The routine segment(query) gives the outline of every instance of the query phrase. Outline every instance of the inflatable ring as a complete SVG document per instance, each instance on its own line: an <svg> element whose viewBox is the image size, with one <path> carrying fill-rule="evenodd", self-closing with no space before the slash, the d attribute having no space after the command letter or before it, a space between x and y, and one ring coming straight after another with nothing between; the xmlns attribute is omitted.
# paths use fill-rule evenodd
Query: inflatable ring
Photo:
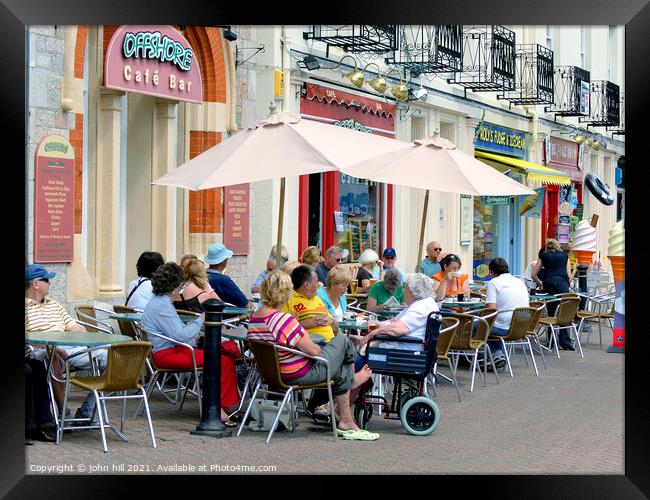
<svg viewBox="0 0 650 500"><path fill-rule="evenodd" d="M611 206L614 202L614 198L612 194L608 185L604 182L596 175L592 173L586 174L585 182L587 187L592 194L602 203L607 206Z"/></svg>

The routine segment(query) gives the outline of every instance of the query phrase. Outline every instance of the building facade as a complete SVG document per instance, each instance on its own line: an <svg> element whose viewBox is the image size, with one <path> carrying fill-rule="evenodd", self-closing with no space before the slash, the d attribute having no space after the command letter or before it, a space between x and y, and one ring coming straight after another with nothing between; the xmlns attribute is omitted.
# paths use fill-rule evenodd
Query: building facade
<svg viewBox="0 0 650 500"><path fill-rule="evenodd" d="M124 90L107 86L111 41L121 31L119 26L37 26L29 28L28 98L30 158L36 158L41 141L52 134L66 139L74 150L74 194L71 221L72 260L46 263L59 273L51 294L69 304L93 300L122 303L126 286L135 276L135 262L142 251L159 250L167 260L178 260L185 252L203 256L210 242L231 241L233 233L226 220L231 193L222 188L197 192L150 185L152 181L269 113L269 103L303 117L410 142L437 134L531 188L545 188L540 218L520 217L523 200L513 197L497 200L431 191L424 240L442 242L443 251L460 255L464 270L482 279L483 264L495 255L506 258L517 275L534 259L545 238L565 235L558 216L571 204L581 208L584 219L598 214L598 252L606 256L608 231L617 219L617 204L604 206L585 188L585 174L595 173L616 191L616 170L624 153L624 136L601 129L597 149L576 141L580 118L560 116L538 105L513 105L491 92L473 92L448 81L448 75L422 75L407 82L410 87L426 89L426 97L403 104L366 86L357 89L346 77L358 64L376 63L375 71L365 70L367 81L387 69L382 57L359 54L342 61L347 52L303 37L311 26L231 26L238 36L236 44L223 38L223 29L212 27L168 27L175 44L193 52L191 60L200 76L200 97L191 100L180 94L179 81L165 94L147 93L144 71L138 86ZM415 270L425 191L381 184L332 172L287 179L284 242L294 260L307 245L342 246L353 261L364 248L396 247L400 269ZM553 50L554 66L577 66L590 72L592 81L615 82L624 96L623 27L517 26L508 27L523 44L538 44ZM245 216L248 222L247 247L229 263L229 273L245 292L264 265L275 239L279 206L279 179L250 184ZM34 201L41 187L35 160L26 165L28 190L26 258L34 262L44 226ZM320 69L308 71L301 62L309 54L319 57ZM495 137L512 137L513 148L506 151ZM151 63L162 72L171 64L160 57ZM152 31L146 27L128 27L135 35ZM389 77L389 87L399 83L400 76ZM129 72L122 65L118 75L124 80ZM136 71L129 75L135 85Z"/></svg>

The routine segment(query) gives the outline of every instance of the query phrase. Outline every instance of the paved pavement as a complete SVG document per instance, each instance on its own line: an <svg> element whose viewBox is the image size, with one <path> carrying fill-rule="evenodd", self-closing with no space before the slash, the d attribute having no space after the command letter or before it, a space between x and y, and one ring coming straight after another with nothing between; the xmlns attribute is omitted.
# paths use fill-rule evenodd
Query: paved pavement
<svg viewBox="0 0 650 500"><path fill-rule="evenodd" d="M469 390L469 374L464 368L459 374L463 402L458 402L455 389L445 382L438 388L436 401L442 412L440 425L434 433L425 437L409 436L399 423L374 414L369 430L381 433L381 439L373 442L334 440L329 427L317 426L304 417L295 432L276 432L270 444L265 443L266 434L244 430L241 437L219 439L190 436L198 421L198 400L189 397L182 411L177 411L158 394L154 394L151 402L158 449L151 448L145 418L128 419L124 428L130 442L125 443L109 432L108 437L109 453L101 453L99 431L77 431L65 435L61 446L39 442L26 448L26 473L100 474L241 473L410 473L579 474L624 474L624 354L608 354L595 343L585 347L585 360L576 352L561 351L561 359L547 358L548 369L536 377L518 354L514 359L515 379L502 371L500 385L496 384L494 374L488 373L486 388L479 380L472 394ZM119 424L118 404L108 411ZM133 414L135 403L130 402L128 413Z"/></svg>

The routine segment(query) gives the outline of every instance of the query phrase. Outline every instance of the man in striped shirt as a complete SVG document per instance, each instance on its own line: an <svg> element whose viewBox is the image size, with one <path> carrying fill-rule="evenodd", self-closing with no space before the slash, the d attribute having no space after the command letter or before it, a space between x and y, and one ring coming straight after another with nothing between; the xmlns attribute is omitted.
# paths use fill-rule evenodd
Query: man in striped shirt
<svg viewBox="0 0 650 500"><path fill-rule="evenodd" d="M25 332L61 331L86 332L85 328L74 320L60 303L48 297L50 281L57 273L48 271L45 267L38 264L33 264L26 267L25 274ZM92 369L89 357L85 355L80 355L73 358L70 365L76 368L87 370ZM63 346L56 349L64 360L76 352L86 349L86 347L69 347ZM93 357L100 368L106 366L107 353L105 349L93 351ZM59 383L53 383L53 388L57 402L62 406L64 393L63 385ZM79 418L86 417L92 412L92 402L95 398L89 398L82 405L85 410L78 413ZM31 356L42 360L46 355L46 351L43 347L34 350ZM61 377L61 366L55 357L54 369L57 376Z"/></svg>

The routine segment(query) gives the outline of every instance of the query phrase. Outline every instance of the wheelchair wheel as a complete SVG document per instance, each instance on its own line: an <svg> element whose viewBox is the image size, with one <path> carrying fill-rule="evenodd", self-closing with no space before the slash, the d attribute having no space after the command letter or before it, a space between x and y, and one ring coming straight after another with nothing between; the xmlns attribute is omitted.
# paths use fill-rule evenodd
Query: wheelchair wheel
<svg viewBox="0 0 650 500"><path fill-rule="evenodd" d="M373 412L373 404L366 404L362 405L357 403L354 410L354 417L357 424L361 429L366 429L369 422L372 416Z"/></svg>
<svg viewBox="0 0 650 500"><path fill-rule="evenodd" d="M401 408L400 419L403 427L412 435L424 436L433 433L439 424L440 418L440 410L434 401L428 397L421 396L408 399Z"/></svg>

